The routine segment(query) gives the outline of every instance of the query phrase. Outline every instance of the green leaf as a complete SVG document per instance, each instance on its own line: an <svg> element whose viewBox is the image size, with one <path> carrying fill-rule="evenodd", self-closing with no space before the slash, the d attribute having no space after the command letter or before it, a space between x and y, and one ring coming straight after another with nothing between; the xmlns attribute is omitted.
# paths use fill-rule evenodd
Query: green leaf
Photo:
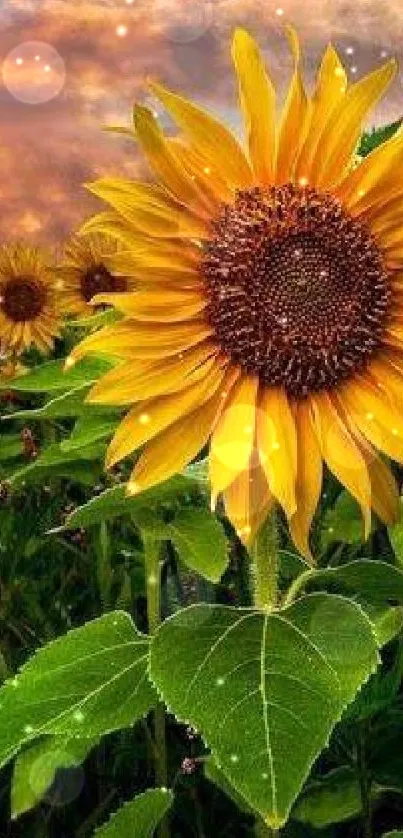
<svg viewBox="0 0 403 838"><path fill-rule="evenodd" d="M364 541L364 532L361 512L357 503L348 492L342 491L333 507L327 511L323 517L321 532L321 545L323 550L326 550L330 545L336 541L352 544Z"/></svg>
<svg viewBox="0 0 403 838"><path fill-rule="evenodd" d="M69 438L61 443L61 451L66 452L77 451L92 443L108 440L114 432L119 419L119 414L99 415L90 413L80 418L76 424Z"/></svg>
<svg viewBox="0 0 403 838"><path fill-rule="evenodd" d="M358 152L359 155L364 157L371 153L376 148L391 138L398 131L402 124L402 118L390 124L379 128L375 128L370 132L363 133Z"/></svg>
<svg viewBox="0 0 403 838"><path fill-rule="evenodd" d="M150 670L152 679L172 712L201 732L219 765L235 789L272 828L278 828L286 822L291 807L316 758L325 746L332 730L344 710L377 666L379 659L374 633L370 622L359 606L341 597L324 594L312 594L277 612L266 614L253 610L201 605L183 610L165 622L152 640Z"/></svg>
<svg viewBox="0 0 403 838"><path fill-rule="evenodd" d="M348 820L359 815L362 808L360 787L356 772L350 767L341 767L330 772L318 781L310 785L304 792L292 810L292 817L303 822L308 823L316 829L321 829L331 824Z"/></svg>
<svg viewBox="0 0 403 838"><path fill-rule="evenodd" d="M120 485L107 490L75 510L67 517L64 525L61 529L75 529L81 527L86 527L121 516L130 515L142 509L148 510L159 505L168 505L173 508L198 490L197 482L187 477L179 475L136 496L127 496L127 485Z"/></svg>
<svg viewBox="0 0 403 838"><path fill-rule="evenodd" d="M171 524L167 525L166 529L168 536L178 552L182 561L189 567L212 582L218 582L222 576L228 564L228 553L226 537L222 526L207 508L188 507L180 510Z"/></svg>
<svg viewBox="0 0 403 838"><path fill-rule="evenodd" d="M63 451L59 443L55 443L50 445L42 452L38 458L9 476L9 482L15 488L23 486L25 482L31 482L51 476L59 475L74 478L73 465L77 464L77 461L91 461L103 458L105 448L102 443L96 442L71 451Z"/></svg>
<svg viewBox="0 0 403 838"><path fill-rule="evenodd" d="M138 796L132 801L126 804L111 817L110 822L95 831L94 838L101 838L151 838L159 824L172 805L173 801L172 791L162 788L160 789L152 789Z"/></svg>
<svg viewBox="0 0 403 838"><path fill-rule="evenodd" d="M131 725L144 715L156 702L155 693L147 677L147 665L149 638L138 632L129 615L122 612L113 612L74 630L39 650L22 669L20 674L3 686L0 691L0 765L8 761L23 744L44 734L58 734L66 736L93 737Z"/></svg>
<svg viewBox="0 0 403 838"><path fill-rule="evenodd" d="M8 414L2 417L3 421L13 420L17 419L22 420L30 420L41 419L73 417L81 413L84 407L83 403L90 387L86 384L56 396L50 400L43 406L35 409L27 409Z"/></svg>
<svg viewBox="0 0 403 838"><path fill-rule="evenodd" d="M22 455L23 451L23 446L20 434L9 434L11 435L1 434L0 437L0 461L5 461Z"/></svg>
<svg viewBox="0 0 403 838"><path fill-rule="evenodd" d="M83 739L58 736L49 736L30 745L17 757L14 767L11 791L11 812L14 819L35 807L44 797L54 782L57 771L62 768L68 768L79 766L86 758L88 754L97 743L96 739Z"/></svg>
<svg viewBox="0 0 403 838"><path fill-rule="evenodd" d="M339 567L320 570L308 578L305 586L306 590L316 590L325 588L345 594L350 594L358 595L363 599L375 604L398 604L403 605L403 572L392 565L382 561L367 560L363 559L353 561Z"/></svg>
<svg viewBox="0 0 403 838"><path fill-rule="evenodd" d="M403 566L403 515L401 514L400 519L396 525L388 528L389 537L397 560L400 566Z"/></svg>
<svg viewBox="0 0 403 838"><path fill-rule="evenodd" d="M114 365L112 361L102 358L91 356L84 359L66 370L64 368L65 360L48 361L39 366L35 367L24 375L19 376L12 380L0 385L0 389L14 390L21 392L46 392L71 390L77 387L94 383Z"/></svg>

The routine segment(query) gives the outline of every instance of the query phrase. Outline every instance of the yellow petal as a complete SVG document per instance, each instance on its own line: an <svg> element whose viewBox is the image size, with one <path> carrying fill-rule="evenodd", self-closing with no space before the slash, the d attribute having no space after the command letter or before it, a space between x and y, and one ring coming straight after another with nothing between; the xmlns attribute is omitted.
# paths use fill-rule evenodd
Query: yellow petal
<svg viewBox="0 0 403 838"><path fill-rule="evenodd" d="M226 402L225 407L214 431L211 442L209 465L210 479L214 498L232 483L239 473L246 469L253 449L255 430L256 399L258 384L258 378L249 376L242 376L233 389L231 394Z"/></svg>
<svg viewBox="0 0 403 838"><path fill-rule="evenodd" d="M172 194L176 198L201 217L208 218L208 210L202 194L173 153L172 148L167 145L164 135L157 121L150 110L138 105L134 109L134 122L138 138L149 163L155 175Z"/></svg>
<svg viewBox="0 0 403 838"><path fill-rule="evenodd" d="M148 445L135 466L128 485L129 491L133 494L157 484L167 479L180 471L197 456L208 440L222 407L222 394L219 390L210 400L189 414L181 418L153 439ZM228 384L232 374L228 373Z"/></svg>
<svg viewBox="0 0 403 838"><path fill-rule="evenodd" d="M111 305L138 321L145 322L166 323L186 321L201 313L208 303L204 295L196 292L155 291L145 291L98 294L91 300L95 304L106 304Z"/></svg>
<svg viewBox="0 0 403 838"><path fill-rule="evenodd" d="M294 59L294 72L281 116L278 135L278 143L276 167L276 182L280 184L289 182L293 177L298 154L304 140L309 121L309 102L304 88L300 66L300 48L297 36L292 27L287 27L287 34Z"/></svg>
<svg viewBox="0 0 403 838"><path fill-rule="evenodd" d="M315 158L317 147L321 136L333 112L345 94L347 87L347 78L345 70L335 49L330 44L324 54L319 70L316 86L311 105L307 135L300 152L296 169L296 180L311 181L312 164Z"/></svg>
<svg viewBox="0 0 403 838"><path fill-rule="evenodd" d="M276 122L275 103L275 89L266 72L258 46L252 37L244 29L237 29L233 41L232 53L238 77L240 101L247 135L250 159L257 182L261 184L268 184L273 183L275 147L275 126Z"/></svg>
<svg viewBox="0 0 403 838"><path fill-rule="evenodd" d="M205 221L197 217L183 206L179 206L162 188L151 185L111 178L105 178L88 185L87 189L110 204L119 215L115 216L114 213L104 213L85 223L80 232L84 234L91 233L95 231L106 232L110 231L111 227L116 226L119 216L127 222L134 231L139 231L153 238L168 237L203 237L207 235L208 226ZM102 229L98 229L100 222Z"/></svg>
<svg viewBox="0 0 403 838"><path fill-rule="evenodd" d="M128 404L185 389L199 379L205 377L215 365L217 352L215 345L205 341L202 345L185 353L180 357L176 356L151 363L147 362L131 361L120 365L104 375L91 390L86 400L91 403L122 405Z"/></svg>
<svg viewBox="0 0 403 838"><path fill-rule="evenodd" d="M315 395L313 402L315 426L322 455L330 470L348 490L360 505L364 520L366 538L370 531L371 521L370 517L371 489L367 465L344 420L327 393Z"/></svg>
<svg viewBox="0 0 403 838"><path fill-rule="evenodd" d="M106 355L113 355L121 358L156 359L182 352L203 341L212 334L212 329L201 322L195 320L177 324L160 324L157 330L129 319L104 328L90 335L74 347L67 361L68 367L90 352Z"/></svg>
<svg viewBox="0 0 403 838"><path fill-rule="evenodd" d="M228 203L232 201L234 196L234 188L229 187L220 170L218 162L214 165L198 154L194 147L187 144L180 138L175 137L167 139L168 145L172 147L173 152L182 165L187 171L192 179L196 184L198 188L202 190L209 204L212 214L215 214L223 201Z"/></svg>
<svg viewBox="0 0 403 838"><path fill-rule="evenodd" d="M268 481L271 492L283 507L286 514L289 519L293 516L296 510L296 496L295 491L297 468L297 444L295 423L285 391L279 388L269 387L264 390L259 400L257 419L257 442L260 459Z"/></svg>
<svg viewBox="0 0 403 838"><path fill-rule="evenodd" d="M378 449L399 462L403 462L403 424L402 413L387 400L382 392L374 386L368 376L363 375L345 385L339 390L339 395L346 410L363 435Z"/></svg>
<svg viewBox="0 0 403 838"><path fill-rule="evenodd" d="M243 543L248 546L253 542L260 528L266 519L273 502L266 477L255 452L252 456L247 469L239 474L237 478L224 490L223 497L226 513Z"/></svg>
<svg viewBox="0 0 403 838"><path fill-rule="evenodd" d="M336 194L355 215L363 212L381 197L387 200L390 194L391 178L396 182L395 173L395 166L403 151L403 133L401 129L397 134L374 150L352 171L348 173L344 180L337 187Z"/></svg>
<svg viewBox="0 0 403 838"><path fill-rule="evenodd" d="M174 120L181 128L194 147L196 152L206 159L207 163L218 170L229 185L241 188L250 185L254 179L245 156L237 141L228 129L213 117L186 99L168 90L159 83L153 82L149 85L153 93L163 104Z"/></svg>
<svg viewBox="0 0 403 838"><path fill-rule="evenodd" d="M306 400L297 403L295 410L295 418L297 434L297 448L296 511L290 521L290 532L294 542L301 553L311 563L313 559L309 544L309 533L313 518L319 501L322 483L323 470L321 453L313 421L310 402Z"/></svg>
<svg viewBox="0 0 403 838"><path fill-rule="evenodd" d="M128 413L119 426L107 452L106 465L109 468L127 456L171 425L179 421L183 421L186 416L209 401L223 382L225 375L225 370L217 364L203 379L195 383L182 392L162 396L143 402L136 406ZM169 460L170 452L166 450L165 455Z"/></svg>
<svg viewBox="0 0 403 838"><path fill-rule="evenodd" d="M400 496L398 487L389 467L385 463L375 452L373 448L359 433L358 440L359 446L367 465L371 486L371 504L372 508L380 519L388 526L395 524L400 516ZM355 436L358 429L354 429Z"/></svg>
<svg viewBox="0 0 403 838"><path fill-rule="evenodd" d="M340 181L351 161L361 135L363 121L390 84L396 73L396 61L392 60L359 81L348 90L333 114L318 144L316 159L312 179L316 186L327 189Z"/></svg>

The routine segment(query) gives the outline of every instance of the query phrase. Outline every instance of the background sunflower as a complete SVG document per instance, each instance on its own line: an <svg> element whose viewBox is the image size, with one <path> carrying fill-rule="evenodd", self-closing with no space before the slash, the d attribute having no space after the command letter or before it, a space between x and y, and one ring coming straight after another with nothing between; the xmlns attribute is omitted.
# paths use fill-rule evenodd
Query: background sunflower
<svg viewBox="0 0 403 838"><path fill-rule="evenodd" d="M121 265L116 262L121 247L116 239L100 234L95 234L82 238L74 235L66 244L61 262L57 269L63 309L66 314L89 314L94 312L97 303L90 303L95 295L102 293L120 292L129 290L133 284L130 278L120 271Z"/></svg>
<svg viewBox="0 0 403 838"><path fill-rule="evenodd" d="M57 281L54 267L48 254L36 248L17 243L3 246L0 250L0 340L4 349L13 353L19 353L33 345L43 352L48 352L52 349L55 337L60 334L61 319L57 299Z"/></svg>

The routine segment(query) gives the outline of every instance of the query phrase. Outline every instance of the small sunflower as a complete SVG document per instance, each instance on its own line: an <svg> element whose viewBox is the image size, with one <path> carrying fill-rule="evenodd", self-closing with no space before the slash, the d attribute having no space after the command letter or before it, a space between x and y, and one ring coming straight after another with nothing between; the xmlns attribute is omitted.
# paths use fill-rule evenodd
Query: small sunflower
<svg viewBox="0 0 403 838"><path fill-rule="evenodd" d="M95 233L85 238L73 237L66 245L62 261L58 269L59 281L62 292L62 304L65 312L70 314L81 315L94 313L96 305L90 302L96 294L128 291L133 284L129 277L120 274L114 265L114 258L118 255L120 247L117 239Z"/></svg>
<svg viewBox="0 0 403 838"><path fill-rule="evenodd" d="M0 248L0 344L10 353L19 353L33 345L43 352L48 352L52 349L55 337L59 334L61 321L57 305L57 282L54 270L47 255L38 249L18 244L5 245Z"/></svg>
<svg viewBox="0 0 403 838"><path fill-rule="evenodd" d="M135 293L105 296L125 315L121 321L87 338L73 353L70 362L89 351L114 354L123 362L99 381L90 395L90 401L130 406L110 446L107 459L109 467L146 443L131 476L129 491L139 492L183 469L210 440L210 476L213 500L222 495L228 515L246 544L253 538L275 499L286 512L292 536L301 553L310 559L309 530L321 493L323 462L360 504L368 534L372 509L387 523L395 520L398 510L398 488L382 455L403 463L403 132L397 134L356 166L356 150L365 117L395 77L396 65L392 60L351 86L338 54L331 45L324 52L312 97L305 92L298 39L289 29L294 70L279 122L275 118L275 91L254 40L242 29L234 34L233 53L246 132L246 152L222 124L189 101L153 82L150 86L181 130L177 138L165 137L151 111L139 106L133 110L136 135L159 185L104 179L91 188L113 207L90 221L86 229L108 232L126 243L121 260L140 286Z"/></svg>

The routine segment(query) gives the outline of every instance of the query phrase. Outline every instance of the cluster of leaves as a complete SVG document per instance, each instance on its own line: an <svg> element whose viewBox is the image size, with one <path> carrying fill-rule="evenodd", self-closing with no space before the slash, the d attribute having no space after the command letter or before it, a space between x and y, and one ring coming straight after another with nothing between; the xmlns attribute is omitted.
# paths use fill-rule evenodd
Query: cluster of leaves
<svg viewBox="0 0 403 838"><path fill-rule="evenodd" d="M250 559L223 515L210 510L206 464L202 458L167 483L130 498L124 489L132 462L105 475L103 464L106 447L120 418L120 410L90 406L84 400L91 386L113 363L94 356L64 371L63 358L35 364L0 393L2 432L0 439L0 657L0 834L4 836L146 838L158 831L161 838L269 836L279 828L284 838L382 835L403 827L403 691L403 521L390 531L377 525L364 545L358 507L329 474L312 533L319 567L309 569L291 546L285 524L279 518L280 586L278 609L266 614L254 606ZM378 143L391 133L392 126L376 136Z"/></svg>

